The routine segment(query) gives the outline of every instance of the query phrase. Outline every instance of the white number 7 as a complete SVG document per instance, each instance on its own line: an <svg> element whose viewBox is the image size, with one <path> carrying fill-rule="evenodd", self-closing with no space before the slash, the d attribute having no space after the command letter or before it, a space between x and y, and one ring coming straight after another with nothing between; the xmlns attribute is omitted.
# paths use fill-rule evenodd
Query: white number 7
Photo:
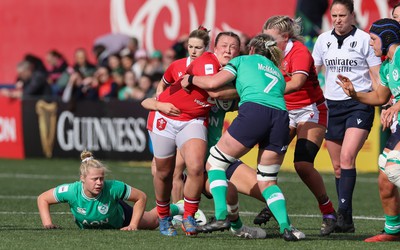
<svg viewBox="0 0 400 250"><path fill-rule="evenodd" d="M269 92L275 85L278 81L278 78L275 76L271 74L266 72L265 75L267 77L270 79L271 79L271 81L264 90L265 93L269 93Z"/></svg>

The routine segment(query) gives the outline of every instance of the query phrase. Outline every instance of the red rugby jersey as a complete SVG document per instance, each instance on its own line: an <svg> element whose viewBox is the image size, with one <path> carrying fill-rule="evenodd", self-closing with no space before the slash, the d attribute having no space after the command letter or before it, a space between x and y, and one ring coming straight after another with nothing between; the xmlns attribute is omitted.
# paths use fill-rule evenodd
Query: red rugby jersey
<svg viewBox="0 0 400 250"><path fill-rule="evenodd" d="M281 71L284 76L286 82L290 82L292 74L297 74L299 73L307 75L308 77L306 81L300 90L286 95L284 96L286 104L288 110L298 109L309 105L315 102L322 101L323 99L323 93L320 87L313 59L311 54L306 46L300 42L294 40L293 46L282 62Z"/></svg>

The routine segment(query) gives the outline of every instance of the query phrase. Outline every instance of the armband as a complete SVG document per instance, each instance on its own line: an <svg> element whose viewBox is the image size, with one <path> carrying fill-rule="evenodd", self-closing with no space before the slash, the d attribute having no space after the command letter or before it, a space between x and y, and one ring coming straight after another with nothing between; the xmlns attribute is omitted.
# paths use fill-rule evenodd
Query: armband
<svg viewBox="0 0 400 250"><path fill-rule="evenodd" d="M193 85L193 81L194 75L189 75L188 79L188 83L191 85Z"/></svg>

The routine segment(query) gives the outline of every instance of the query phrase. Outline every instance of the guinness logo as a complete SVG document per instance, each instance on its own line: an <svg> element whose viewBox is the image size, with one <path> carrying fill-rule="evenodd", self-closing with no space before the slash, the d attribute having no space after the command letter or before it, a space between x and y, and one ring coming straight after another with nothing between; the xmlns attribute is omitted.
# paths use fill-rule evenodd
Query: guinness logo
<svg viewBox="0 0 400 250"><path fill-rule="evenodd" d="M41 142L44 155L48 158L51 158L53 149L56 129L57 113L57 103L53 102L54 103L48 103L40 99L36 104L36 112L38 116L39 129Z"/></svg>

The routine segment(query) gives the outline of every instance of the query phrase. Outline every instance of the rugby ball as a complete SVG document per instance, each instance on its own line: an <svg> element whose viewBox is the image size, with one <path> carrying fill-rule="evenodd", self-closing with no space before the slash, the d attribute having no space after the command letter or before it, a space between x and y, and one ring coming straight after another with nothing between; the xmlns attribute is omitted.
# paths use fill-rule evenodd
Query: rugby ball
<svg viewBox="0 0 400 250"><path fill-rule="evenodd" d="M215 102L217 107L222 110L228 112L228 111L232 111L236 108L237 102L237 100L236 99L230 100L222 100L216 99Z"/></svg>

